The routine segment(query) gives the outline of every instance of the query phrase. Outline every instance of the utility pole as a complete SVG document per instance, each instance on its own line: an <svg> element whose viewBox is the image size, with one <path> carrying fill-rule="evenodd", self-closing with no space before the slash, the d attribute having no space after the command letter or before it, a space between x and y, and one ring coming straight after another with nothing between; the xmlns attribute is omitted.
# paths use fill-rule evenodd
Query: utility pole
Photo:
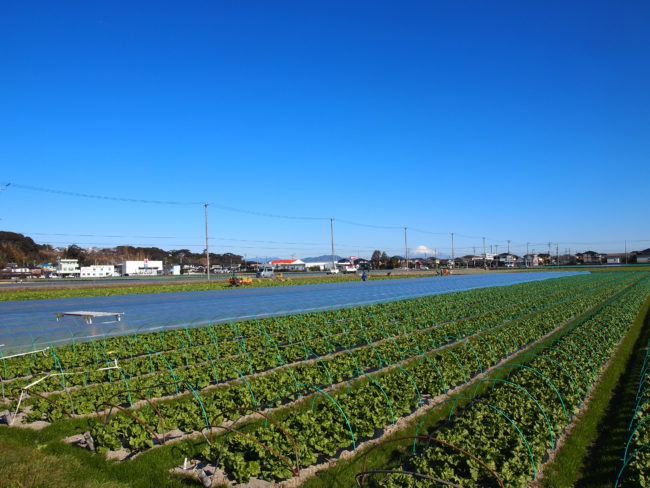
<svg viewBox="0 0 650 488"><path fill-rule="evenodd" d="M485 241L485 237L482 237L483 247L483 265L484 269L487 269L487 261L486 250Z"/></svg>
<svg viewBox="0 0 650 488"><path fill-rule="evenodd" d="M451 236L452 250L452 254L451 256L453 261L455 257L454 242L454 234L452 231Z"/></svg>
<svg viewBox="0 0 650 488"><path fill-rule="evenodd" d="M409 255L407 239L407 227L404 227L404 234L405 250L406 266L407 272L409 269Z"/></svg>
<svg viewBox="0 0 650 488"><path fill-rule="evenodd" d="M526 265L528 268L529 264L530 257L529 250L529 242L527 242L526 245Z"/></svg>
<svg viewBox="0 0 650 488"><path fill-rule="evenodd" d="M334 244L333 227L333 223L334 219L330 217L330 221L331 241L331 250L332 270L336 269L335 268L335 266L334 259L335 261L334 254Z"/></svg>
<svg viewBox="0 0 650 488"><path fill-rule="evenodd" d="M208 203L204 203L205 230L206 250L207 273L207 280L210 281L210 261L209 250L208 227Z"/></svg>
<svg viewBox="0 0 650 488"><path fill-rule="evenodd" d="M548 252L549 258L550 260L551 252L551 243L549 240L548 245Z"/></svg>
<svg viewBox="0 0 650 488"><path fill-rule="evenodd" d="M628 262L627 245L627 241L625 239L625 263L627 266Z"/></svg>
<svg viewBox="0 0 650 488"><path fill-rule="evenodd" d="M507 253L510 254L510 246L511 240L507 240L508 245L507 248Z"/></svg>
<svg viewBox="0 0 650 488"><path fill-rule="evenodd" d="M559 265L559 243L556 243L556 263L558 267Z"/></svg>

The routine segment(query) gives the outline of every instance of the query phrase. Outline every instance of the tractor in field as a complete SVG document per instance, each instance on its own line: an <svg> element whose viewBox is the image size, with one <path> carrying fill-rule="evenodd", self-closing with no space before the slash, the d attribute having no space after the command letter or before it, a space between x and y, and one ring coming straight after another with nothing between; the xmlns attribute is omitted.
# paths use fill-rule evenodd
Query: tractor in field
<svg viewBox="0 0 650 488"><path fill-rule="evenodd" d="M235 276L233 276L228 279L230 285L233 286L248 285L253 283L253 279L251 278L239 278Z"/></svg>

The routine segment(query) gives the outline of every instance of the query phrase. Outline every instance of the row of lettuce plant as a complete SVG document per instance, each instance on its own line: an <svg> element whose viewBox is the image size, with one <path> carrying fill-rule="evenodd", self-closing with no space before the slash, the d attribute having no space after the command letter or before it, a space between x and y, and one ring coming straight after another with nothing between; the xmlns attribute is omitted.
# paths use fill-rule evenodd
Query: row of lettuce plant
<svg viewBox="0 0 650 488"><path fill-rule="evenodd" d="M487 389L478 385L468 397L450 401L448 420L425 431L426 415L421 418L416 436L426 434L423 441L413 440L412 453L404 459L400 472L374 478L371 484L387 488L419 486L438 480L463 486L496 486L523 487L536 478L542 465L557 446L558 440L565 433L634 320L650 291L650 277L643 276L629 289L615 295L593 313L579 321L564 334L540 345L524 357L503 366L503 373L500 377L485 381Z"/></svg>
<svg viewBox="0 0 650 488"><path fill-rule="evenodd" d="M614 487L650 487L650 425L648 421L650 417L650 341L649 339L643 351L643 360L635 396L633 413L627 428L627 433L622 462L615 482Z"/></svg>
<svg viewBox="0 0 650 488"><path fill-rule="evenodd" d="M236 350L230 355L223 355L218 343L208 347L202 345L166 354L154 351L149 356L124 359L107 353L103 369L67 375L63 378L54 376L35 385L32 391L49 392L66 387L82 386L87 389L90 385L124 380L114 369L106 369L117 357L122 371L130 383L133 378L172 370L183 376L185 368L202 364L207 366L215 362L226 362L241 366L248 373L263 371L278 364L268 353L269 348L282 357L282 364L332 353L340 348L337 342L347 349L364 346L372 342L382 341L392 337L417 333L437 334L432 340L441 340L445 337L464 337L479 330L514 318L535 308L548 305L594 286L594 282L588 282L579 287L555 287L551 293L541 296L533 289L527 293L528 302L519 302L494 309L480 310L473 309L473 314L449 322L433 324L422 319L405 321L392 320L385 314L367 313L363 310L357 310L358 315L348 329L343 328L343 321L337 321L337 332L332 332L331 328L320 328L306 321L298 322L301 317L296 317L294 324L303 324L295 327L293 341L286 343L278 343L276 338L267 332L264 322L257 322L257 326L266 342L252 346L248 338L241 337ZM10 396L16 396L29 379L19 378L3 382L4 391ZM65 373L73 373L80 370L66 369ZM241 364L241 358L246 358L248 364Z"/></svg>
<svg viewBox="0 0 650 488"><path fill-rule="evenodd" d="M109 400L130 406L135 398L124 390L145 390L147 398L167 396L185 392L193 396L194 392L215 386L228 381L244 378L251 382L251 376L259 376L260 371L278 370L271 378L281 375L288 376L301 362L310 361L314 363L313 369L327 369L326 364L331 360L346 363L342 368L351 375L348 363L354 360L353 367L361 372L382 366L385 357L392 361L401 361L412 355L414 351L421 351L422 344L439 346L457 342L478 332L492 329L546 309L550 321L559 303L568 303L580 294L603 289L606 283L600 282L587 288L574 289L570 287L545 302L530 304L528 308L519 307L507 314L489 314L489 320L462 320L414 331L398 329L399 334L391 335L385 332L375 341L366 328L357 334L347 334L348 342L343 344L332 339L305 341L301 343L302 347L288 351L269 339L266 350L256 354L248 353L232 357L225 361L216 360L206 348L205 353L210 360L175 368L168 362L162 374L155 374L132 377L123 376L110 384L98 384L47 395L47 399L38 397L33 401L24 403L32 408L26 421L45 419L51 421L61 419L65 414L61 407L65 405L68 411L77 414L93 413L102 403ZM329 372L327 383L331 384L336 375ZM156 357L166 360L162 354ZM60 381L57 377L49 380ZM320 350L324 344L327 348Z"/></svg>
<svg viewBox="0 0 650 488"><path fill-rule="evenodd" d="M296 329L306 324L310 324L309 333L325 331L329 334L341 333L359 323L365 324L377 317L400 323L427 323L432 324L454 320L467 316L475 309L482 310L499 303L505 306L528 301L530 297L530 288L523 284L506 288L500 287L433 296L351 309L303 314L298 316L279 317L236 323L229 326L220 325L172 330L163 329L156 332L146 332L79 343L49 349L43 354L36 353L10 358L2 358L2 369L0 375L4 381L19 377L28 378L35 374L50 372L71 371L75 368L102 367L108 358L118 357L122 360L149 356L153 353L180 351L184 353L190 349L204 347L217 348L219 356L238 353L242 336L247 338L249 348L263 347L268 336L281 345L296 339ZM557 280L538 282L537 294L552 293Z"/></svg>
<svg viewBox="0 0 650 488"><path fill-rule="evenodd" d="M399 348L379 352L366 350L367 357L352 359L341 367L349 368L348 379L341 384L328 383L325 368L316 362L280 372L222 388L217 388L170 401L157 402L155 409L148 405L125 414L112 415L107 422L98 421L92 432L99 449L145 449L154 443L151 433L144 425L156 430L156 439L164 438L164 430L179 429L185 432L211 431L222 428L224 419L237 420L243 410L267 408L305 397L303 401L274 411L273 417L284 429L275 428L267 421L247 422L241 432L254 432L258 440L272 450L268 450L242 436L222 436L206 448L205 459L219 462L232 477L244 483L251 475L272 481L289 477L294 473L282 459L291 456L291 446L297 446L296 465L306 466L333 455L340 450L354 448L365 439L372 437L403 415L423 406L423 402L467 381L569 321L586 312L631 284L628 278L538 312L534 315L477 333L472 339L441 347L430 344L417 344L410 358L400 360ZM336 369L333 363L326 367L346 380L346 372ZM303 378L300 368L314 368L312 376Z"/></svg>

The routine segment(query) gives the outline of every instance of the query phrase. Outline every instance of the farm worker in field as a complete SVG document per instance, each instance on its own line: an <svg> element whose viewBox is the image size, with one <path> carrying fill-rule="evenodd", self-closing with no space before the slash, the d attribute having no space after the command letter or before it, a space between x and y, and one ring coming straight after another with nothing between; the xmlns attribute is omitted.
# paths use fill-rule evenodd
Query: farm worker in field
<svg viewBox="0 0 650 488"><path fill-rule="evenodd" d="M366 282L365 281L367 280L367 276L365 272L366 271L364 271L361 276L362 281Z"/></svg>

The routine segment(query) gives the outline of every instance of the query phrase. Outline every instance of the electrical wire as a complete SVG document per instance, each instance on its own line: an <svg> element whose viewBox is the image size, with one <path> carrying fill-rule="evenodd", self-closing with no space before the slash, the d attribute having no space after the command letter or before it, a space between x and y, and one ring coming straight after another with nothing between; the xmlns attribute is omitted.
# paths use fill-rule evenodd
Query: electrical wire
<svg viewBox="0 0 650 488"><path fill-rule="evenodd" d="M391 230L405 230L429 235L446 236L453 234L449 232L435 232L409 226L379 225L329 217L301 216L268 213L234 207L215 203L192 201L158 200L140 199L110 196L68 191L9 182L0 182L0 192L12 188L80 198L104 200L108 201L162 205L189 206L207 205L219 209L239 213L270 218L309 221L323 221L332 220L338 223L367 228ZM67 234L61 233L55 234L39 233L30 233L36 235L47 235L116 238L172 239L177 238L172 236L133 236L121 235ZM555 241L550 245L576 245L587 246L598 245L621 244L617 241L582 242ZM506 239L496 239L485 236L476 236L457 233L453 233L454 237L469 239L486 239L492 242L492 245L505 246ZM275 241L241 240L225 238L217 238L217 240L231 240L237 242L247 242L281 244L300 245L308 243L299 243ZM510 243L511 247L536 246L536 247L549 245L549 241L541 243ZM628 243L650 242L650 239L627 240ZM455 249L472 249L473 247L465 248L454 246ZM340 243L339 246L346 247Z"/></svg>

